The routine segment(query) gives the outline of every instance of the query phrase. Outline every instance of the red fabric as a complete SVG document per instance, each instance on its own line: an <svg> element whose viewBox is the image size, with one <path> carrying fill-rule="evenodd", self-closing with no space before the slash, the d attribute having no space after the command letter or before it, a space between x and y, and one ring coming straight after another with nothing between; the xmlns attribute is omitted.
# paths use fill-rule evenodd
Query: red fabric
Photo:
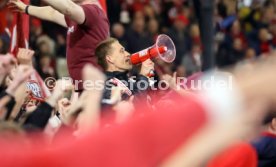
<svg viewBox="0 0 276 167"><path fill-rule="evenodd" d="M102 7L105 12L106 13L107 13L106 0L99 0L100 3Z"/></svg>
<svg viewBox="0 0 276 167"><path fill-rule="evenodd" d="M0 33L3 33L5 29L7 26L6 16L7 12L8 11L6 7L0 10Z"/></svg>
<svg viewBox="0 0 276 167"><path fill-rule="evenodd" d="M82 6L85 13L86 19L85 23L83 25L79 25L69 19L70 18L65 17L66 22L68 26L67 41L67 63L70 76L75 82L76 80L81 81L82 79L82 70L85 64L89 63L100 68L97 63L97 59L95 55L95 50L98 44L109 36L109 23L107 18L105 14L97 5L87 4ZM78 84L78 89L82 89L82 84Z"/></svg>
<svg viewBox="0 0 276 167"><path fill-rule="evenodd" d="M269 53L271 50L269 42L262 42L260 45L261 54L262 53Z"/></svg>
<svg viewBox="0 0 276 167"><path fill-rule="evenodd" d="M20 47L24 48L28 48L29 32L29 16L25 14L19 13L15 13L14 16L14 20L12 28L12 35L11 46L10 51L15 55ZM29 0L22 0L23 3L28 4L29 4Z"/></svg>
<svg viewBox="0 0 276 167"><path fill-rule="evenodd" d="M41 149L38 147L33 147L30 149L22 149L18 146L12 150L7 149L7 145L1 146L0 153L1 161L0 166L41 167L51 166L68 167L84 166L105 167L142 167L157 166L169 155L174 151L202 127L207 122L207 116L200 103L189 97L174 101L178 104L174 105L175 111L168 108L163 108L156 112L147 112L142 116L136 117L121 125L100 130L99 132L87 136L74 142L68 142L65 138L59 146L54 146L49 149ZM138 108L143 111L142 107Z"/></svg>
<svg viewBox="0 0 276 167"><path fill-rule="evenodd" d="M256 167L257 165L257 154L255 150L250 144L246 143L239 143L227 149L212 160L209 163L207 167Z"/></svg>

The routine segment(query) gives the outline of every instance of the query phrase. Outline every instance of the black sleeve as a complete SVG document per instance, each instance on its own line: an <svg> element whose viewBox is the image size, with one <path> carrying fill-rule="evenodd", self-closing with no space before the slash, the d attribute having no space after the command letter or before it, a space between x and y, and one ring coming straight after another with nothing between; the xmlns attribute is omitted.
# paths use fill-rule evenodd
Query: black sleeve
<svg viewBox="0 0 276 167"><path fill-rule="evenodd" d="M137 77L137 79L135 83L134 82L134 86L133 89L134 87L133 93L135 94L140 93L146 91L149 87L149 82L148 78L142 75L137 75L136 79Z"/></svg>
<svg viewBox="0 0 276 167"><path fill-rule="evenodd" d="M41 128L42 129L47 125L48 121L51 116L51 115L53 108L53 107L48 104L49 103L43 102L37 107L37 109L30 114L24 123L24 126L31 125L33 127Z"/></svg>
<svg viewBox="0 0 276 167"><path fill-rule="evenodd" d="M7 106L5 106L7 110L6 114L4 118L6 120L9 118L12 111L16 103L15 98L7 93L8 92L4 91L0 93L0 99L6 96L8 96L12 99L5 105Z"/></svg>

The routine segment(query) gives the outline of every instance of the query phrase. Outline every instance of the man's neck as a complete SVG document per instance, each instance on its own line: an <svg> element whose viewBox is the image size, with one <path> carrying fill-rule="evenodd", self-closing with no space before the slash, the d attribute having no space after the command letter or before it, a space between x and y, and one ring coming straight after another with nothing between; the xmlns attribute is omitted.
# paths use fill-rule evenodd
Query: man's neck
<svg viewBox="0 0 276 167"><path fill-rule="evenodd" d="M106 70L106 72L116 72L114 71L119 72L124 72L125 70L120 69L114 66L109 66Z"/></svg>

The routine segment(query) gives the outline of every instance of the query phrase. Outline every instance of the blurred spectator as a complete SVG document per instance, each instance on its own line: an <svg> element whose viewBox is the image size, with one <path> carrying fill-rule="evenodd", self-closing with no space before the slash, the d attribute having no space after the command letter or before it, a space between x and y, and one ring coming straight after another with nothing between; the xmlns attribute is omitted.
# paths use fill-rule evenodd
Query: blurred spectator
<svg viewBox="0 0 276 167"><path fill-rule="evenodd" d="M245 60L255 60L257 56L255 50L251 48L248 48L246 51L245 56Z"/></svg>
<svg viewBox="0 0 276 167"><path fill-rule="evenodd" d="M69 76L67 68L66 55L66 40L65 38L62 34L58 34L57 36L56 53L57 57L56 62L56 66L58 77L60 78Z"/></svg>
<svg viewBox="0 0 276 167"><path fill-rule="evenodd" d="M0 38L0 54L4 54L7 53L8 49L8 47L7 42L6 44L2 38Z"/></svg>
<svg viewBox="0 0 276 167"><path fill-rule="evenodd" d="M240 22L237 20L235 21L234 21L232 25L229 33L227 35L226 33L225 40L225 45L226 47L230 47L230 48L226 48L228 49L232 48L231 47L232 43L237 39L239 39L241 42L241 47L247 47L247 42L246 37L242 31Z"/></svg>
<svg viewBox="0 0 276 167"><path fill-rule="evenodd" d="M272 45L274 50L276 46L276 19L273 19L270 25L269 30L272 36L273 36L272 39Z"/></svg>
<svg viewBox="0 0 276 167"><path fill-rule="evenodd" d="M258 33L258 40L256 42L255 51L256 51L258 55L263 54L270 53L268 52L272 51L271 41L270 43L270 41L272 37L271 38L271 34L269 34L268 29L264 28L261 28Z"/></svg>
<svg viewBox="0 0 276 167"><path fill-rule="evenodd" d="M192 49L190 53L184 56L182 63L183 67L184 66L186 73L187 76L189 76L197 72L200 72L201 70L202 63L201 60L201 55L202 53L200 45L196 45L196 44L192 46Z"/></svg>
<svg viewBox="0 0 276 167"><path fill-rule="evenodd" d="M40 20L35 18L31 18L30 20L31 24L30 29L30 38L29 40L30 44L35 51L37 48L37 41L39 37L43 34L43 30L41 25L41 21Z"/></svg>
<svg viewBox="0 0 276 167"><path fill-rule="evenodd" d="M146 30L145 32L145 18L142 12L139 11L134 14L134 19L132 25L127 34L127 40L128 44L127 49L131 53L133 53L144 49L150 47L153 43L154 42L150 39L149 34Z"/></svg>
<svg viewBox="0 0 276 167"><path fill-rule="evenodd" d="M178 16L175 20L173 26L168 33L168 34L172 39L175 45L177 51L176 54L176 58L174 62L176 65L180 64L182 60L182 56L186 54L189 50L190 47L189 46L190 44L188 35L186 30L186 26L189 24L189 20L183 15L178 15Z"/></svg>
<svg viewBox="0 0 276 167"><path fill-rule="evenodd" d="M152 40L152 41L156 41L157 37L159 34L159 24L157 20L153 18L154 19L150 19L148 23L148 30L150 34L150 36Z"/></svg>
<svg viewBox="0 0 276 167"><path fill-rule="evenodd" d="M177 74L177 77L186 77L187 76L186 72L186 68L182 65L178 66L177 66L176 70Z"/></svg>
<svg viewBox="0 0 276 167"><path fill-rule="evenodd" d="M55 69L51 66L52 60L50 56L51 55L44 53L46 54L41 54L41 57L39 61L39 65L38 72L42 78L43 79L45 79L49 77L57 78L57 75Z"/></svg>
<svg viewBox="0 0 276 167"><path fill-rule="evenodd" d="M233 42L230 47L223 45L220 47L216 57L217 63L220 66L227 66L232 65L243 59L245 50L244 51L242 40L239 38L235 38Z"/></svg>
<svg viewBox="0 0 276 167"><path fill-rule="evenodd" d="M200 32L198 24L192 24L190 28L190 35L192 44L201 45Z"/></svg>
<svg viewBox="0 0 276 167"><path fill-rule="evenodd" d="M111 32L113 37L115 37L126 49L127 47L127 43L128 45L126 37L125 30L124 26L120 23L116 23L112 25L112 30Z"/></svg>

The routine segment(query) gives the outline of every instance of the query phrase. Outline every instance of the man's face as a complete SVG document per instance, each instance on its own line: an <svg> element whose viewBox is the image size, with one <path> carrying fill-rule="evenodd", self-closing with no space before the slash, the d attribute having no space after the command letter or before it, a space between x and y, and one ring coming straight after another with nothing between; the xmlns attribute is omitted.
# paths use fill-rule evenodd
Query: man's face
<svg viewBox="0 0 276 167"><path fill-rule="evenodd" d="M107 55L107 60L109 69L112 69L114 71L126 71L132 69L132 65L130 59L130 53L128 53L122 45L117 41L111 45L112 48L110 54Z"/></svg>

